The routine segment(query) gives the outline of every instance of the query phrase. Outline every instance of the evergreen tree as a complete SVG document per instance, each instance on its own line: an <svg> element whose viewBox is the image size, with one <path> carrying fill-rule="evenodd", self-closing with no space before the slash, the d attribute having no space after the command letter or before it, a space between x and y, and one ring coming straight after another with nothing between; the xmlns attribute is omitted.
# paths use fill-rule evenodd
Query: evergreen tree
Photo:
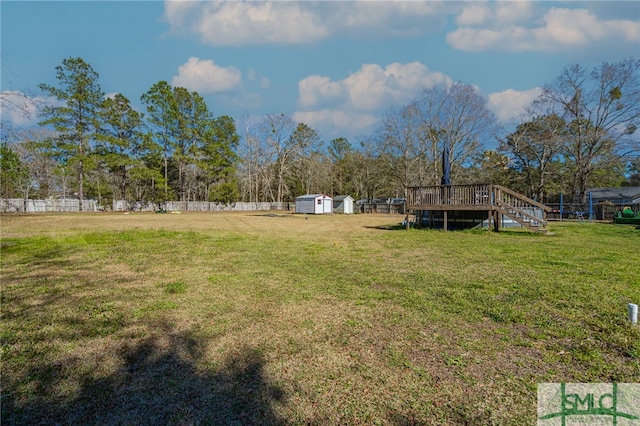
<svg viewBox="0 0 640 426"><path fill-rule="evenodd" d="M168 158L171 153L172 147L172 130L176 120L175 115L176 108L171 86L165 81L160 81L151 87L149 91L142 95L141 99L147 110L147 120L151 128L151 133L152 139L162 148L162 157L164 180L164 200L167 201L169 197L168 178Z"/></svg>
<svg viewBox="0 0 640 426"><path fill-rule="evenodd" d="M25 174L26 170L17 154L8 145L5 140L0 143L0 198L14 198L19 193L20 182L25 181Z"/></svg>
<svg viewBox="0 0 640 426"><path fill-rule="evenodd" d="M200 150L200 167L204 173L208 189L207 194L210 200L222 202L235 202L239 197L238 183L236 178L237 166L239 159L236 153L239 141L234 120L228 116L222 116L212 121Z"/></svg>
<svg viewBox="0 0 640 426"><path fill-rule="evenodd" d="M76 173L78 189L77 193L81 210L84 197L84 184L87 173L95 163L92 154L97 133L100 127L100 113L103 97L98 81L99 74L80 57L63 59L62 65L56 67L56 77L59 87L43 84L38 87L50 96L54 97L62 104L58 106L47 106L42 109L41 114L44 120L39 123L44 126L52 126L59 134L52 140L51 148L56 152L59 159L74 169Z"/></svg>
<svg viewBox="0 0 640 426"><path fill-rule="evenodd" d="M143 123L141 114L134 110L127 98L121 94L117 94L112 98L108 98L103 101L102 115L103 125L100 133L98 149L101 162L105 167L109 175L114 195L121 199L129 199L129 172L132 167L140 164L139 158L143 144L142 127Z"/></svg>

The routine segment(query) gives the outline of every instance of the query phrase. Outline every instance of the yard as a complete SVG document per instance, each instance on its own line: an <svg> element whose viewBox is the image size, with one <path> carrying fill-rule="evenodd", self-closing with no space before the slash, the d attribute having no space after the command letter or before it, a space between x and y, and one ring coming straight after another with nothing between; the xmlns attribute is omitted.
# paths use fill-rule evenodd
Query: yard
<svg viewBox="0 0 640 426"><path fill-rule="evenodd" d="M313 216L286 214L238 213L140 214L70 214L2 215L1 220L2 302L2 424L431 424L533 424L536 419L536 388L542 382L640 382L640 327L629 325L625 305L640 302L640 228L602 223L549 223L554 236L518 232L405 230L398 226L404 217L395 215L347 215Z"/></svg>

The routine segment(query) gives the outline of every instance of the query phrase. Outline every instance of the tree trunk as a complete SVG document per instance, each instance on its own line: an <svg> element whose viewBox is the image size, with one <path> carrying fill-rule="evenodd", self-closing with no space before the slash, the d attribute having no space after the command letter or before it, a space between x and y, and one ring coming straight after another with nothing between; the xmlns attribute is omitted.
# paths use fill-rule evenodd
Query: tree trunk
<svg viewBox="0 0 640 426"><path fill-rule="evenodd" d="M79 205L79 211L82 212L83 210L83 206L84 194L83 189L84 165L82 160L80 160L79 165L78 175L79 183L78 193Z"/></svg>
<svg viewBox="0 0 640 426"><path fill-rule="evenodd" d="M581 173L580 178L580 188L579 186L580 192L580 203L582 204L586 204L587 200L587 177L588 177L586 173Z"/></svg>

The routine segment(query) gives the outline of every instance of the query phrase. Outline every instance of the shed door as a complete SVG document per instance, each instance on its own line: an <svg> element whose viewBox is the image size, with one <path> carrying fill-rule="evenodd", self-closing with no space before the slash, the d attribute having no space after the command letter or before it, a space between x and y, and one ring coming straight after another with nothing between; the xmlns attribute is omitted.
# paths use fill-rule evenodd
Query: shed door
<svg viewBox="0 0 640 426"><path fill-rule="evenodd" d="M352 214L353 212L353 204L351 200L349 199L345 199L344 202L344 213L348 214Z"/></svg>
<svg viewBox="0 0 640 426"><path fill-rule="evenodd" d="M323 199L323 213L332 213L332 203L333 205L332 199L328 198L324 198L326 199Z"/></svg>

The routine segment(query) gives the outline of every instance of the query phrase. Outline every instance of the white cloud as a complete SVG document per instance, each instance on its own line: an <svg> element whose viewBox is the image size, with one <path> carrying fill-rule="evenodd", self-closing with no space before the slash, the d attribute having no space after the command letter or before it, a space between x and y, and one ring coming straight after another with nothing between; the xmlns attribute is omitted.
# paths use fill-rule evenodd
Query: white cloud
<svg viewBox="0 0 640 426"><path fill-rule="evenodd" d="M340 131L351 133L370 127L378 121L380 113L390 108L403 105L416 98L423 89L441 85L452 85L451 78L439 72L430 71L427 67L419 62L404 63L392 63L383 68L377 64L364 64L360 69L341 80L333 80L325 76L314 75L307 77L299 82L299 95L298 102L302 110L293 115L295 119L302 120L308 124L314 124L333 133Z"/></svg>
<svg viewBox="0 0 640 426"><path fill-rule="evenodd" d="M405 64L391 63L384 70L377 64L364 64L360 71L349 76L345 81L351 102L356 108L366 110L375 110L391 105L398 105L411 101L424 88L432 87L439 84L451 84L451 79L443 74L430 72L427 67L417 61Z"/></svg>
<svg viewBox="0 0 640 426"><path fill-rule="evenodd" d="M509 25L530 20L534 12L533 3L528 1L496 1L491 3L485 2L470 2L465 6L456 18L457 24L461 26L486 25L490 24Z"/></svg>
<svg viewBox="0 0 640 426"><path fill-rule="evenodd" d="M186 1L172 0L164 2L165 14L166 19L172 29L177 32L188 31L190 27L197 24L197 20L200 15L199 11L203 5L196 1Z"/></svg>
<svg viewBox="0 0 640 426"><path fill-rule="evenodd" d="M495 14L497 21L503 24L513 24L530 20L534 12L533 2L524 0L525 1L516 1L508 0L506 1L499 1L495 2Z"/></svg>
<svg viewBox="0 0 640 426"><path fill-rule="evenodd" d="M431 30L438 27L437 22L443 23L443 9L452 7L443 2L420 1L384 2L375 1L355 2L291 2L287 1L263 2L243 2L233 1L199 2L165 1L165 17L174 33L198 34L204 43L216 46L277 43L282 44L299 44L313 42L327 38L339 32L357 33L366 30L375 30L377 34L381 33L399 36L410 35Z"/></svg>
<svg viewBox="0 0 640 426"><path fill-rule="evenodd" d="M397 105L410 101L424 88L428 88L440 84L451 84L451 78L439 72L433 72L418 61L404 64L392 63L383 68L377 64L365 64L356 72L342 80L334 81L327 77L315 75L307 77L299 82L299 104L304 107L320 106L337 102L358 110L376 110L393 105Z"/></svg>
<svg viewBox="0 0 640 426"><path fill-rule="evenodd" d="M535 88L525 91L518 91L510 89L488 95L488 107L496 116L499 121L505 123L522 115L531 104L542 92L542 88Z"/></svg>
<svg viewBox="0 0 640 426"><path fill-rule="evenodd" d="M616 38L637 43L640 38L640 22L627 21L623 20L615 20L601 21L589 11L580 9L576 10L552 8L547 13L544 18L546 24L545 31L541 31L542 35L539 38L548 37L552 43L562 43L567 46L585 46L592 42L598 41L609 37Z"/></svg>
<svg viewBox="0 0 640 426"><path fill-rule="evenodd" d="M187 62L178 68L178 75L173 77L171 84L176 87L184 87L190 90L203 94L220 92L232 90L240 85L242 81L242 72L233 66L223 67L216 64L211 60L202 60L196 57L191 57Z"/></svg>
<svg viewBox="0 0 640 426"><path fill-rule="evenodd" d="M345 93L344 85L340 82L334 82L328 77L313 75L302 80L298 83L299 91L299 102L302 107L311 107L330 100L341 99L344 97Z"/></svg>
<svg viewBox="0 0 640 426"><path fill-rule="evenodd" d="M602 20L587 9L550 8L542 15L531 7L529 2L496 2L481 4L471 4L458 15L457 22L461 27L447 35L447 40L451 46L459 50L470 51L500 50L507 51L565 51L581 48L588 48L599 42L621 42L636 43L640 36L640 22L628 20ZM534 24L528 26L527 20Z"/></svg>
<svg viewBox="0 0 640 426"><path fill-rule="evenodd" d="M210 2L184 2L165 1L165 16L174 32L186 32L199 35L203 41L214 46L275 43L303 43L318 40L327 36L328 31L318 19L299 2L238 2L232 1Z"/></svg>
<svg viewBox="0 0 640 426"><path fill-rule="evenodd" d="M493 15L492 10L488 4L484 3L473 3L468 6L464 8L462 12L457 16L456 20L457 24L462 26L477 25L482 25L486 23L490 20Z"/></svg>
<svg viewBox="0 0 640 426"><path fill-rule="evenodd" d="M631 18L606 19L585 8L571 7L564 8L550 7L544 2L502 0L485 2L471 1L467 3L439 1L359 1L337 2L271 1L171 1L165 1L165 17L173 33L197 35L204 43L216 46L258 44L299 44L315 42L338 35L370 37L415 35L441 29L449 16L454 15L459 29L447 34L447 40L453 48L468 51L501 50L506 51L563 51L579 48L586 48L593 42L617 42L637 43L640 36L640 22Z"/></svg>
<svg viewBox="0 0 640 426"><path fill-rule="evenodd" d="M60 103L53 98L48 98L37 96L30 96L18 91L4 91L0 93L0 117L3 122L7 122L17 127L29 127L37 124L39 120L38 114L40 109L46 105L56 105Z"/></svg>
<svg viewBox="0 0 640 426"><path fill-rule="evenodd" d="M351 1L347 2L328 2L329 7L315 12L323 18L332 32L357 33L365 30L369 36L373 31L375 35L403 36L409 36L436 30L445 23L444 18L448 10L453 8L445 2L431 1Z"/></svg>

